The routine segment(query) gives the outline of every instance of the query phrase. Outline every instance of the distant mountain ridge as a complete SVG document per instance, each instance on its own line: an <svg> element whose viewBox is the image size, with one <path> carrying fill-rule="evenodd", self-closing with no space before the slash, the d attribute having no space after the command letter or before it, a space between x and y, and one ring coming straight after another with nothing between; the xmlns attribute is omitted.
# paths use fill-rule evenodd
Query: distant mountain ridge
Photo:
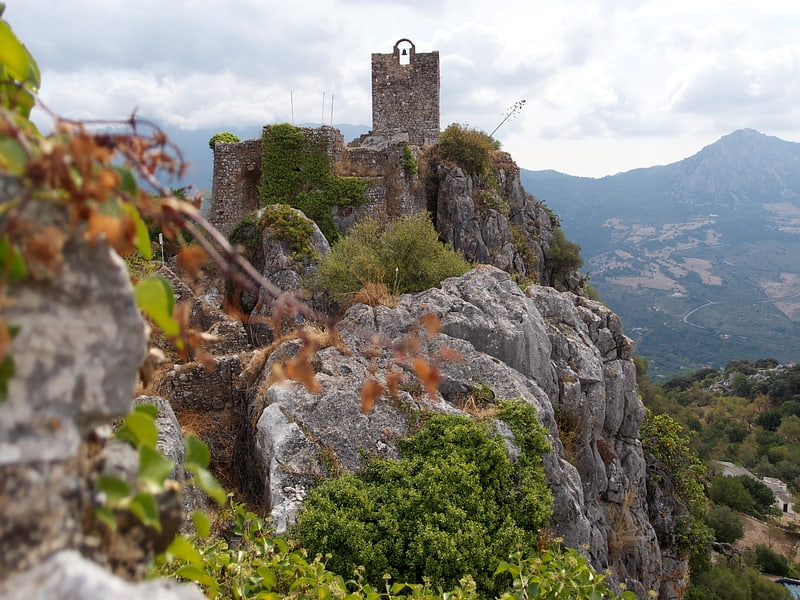
<svg viewBox="0 0 800 600"><path fill-rule="evenodd" d="M560 216L567 236L582 246L588 272L604 300L622 317L640 352L650 358L655 372L663 375L687 368L718 367L730 359L775 356L789 361L800 353L800 264L800 197L800 143L789 142L748 128L732 132L692 156L672 164L639 169L597 179L571 176L552 171L522 171L521 178L525 189L544 201Z"/></svg>

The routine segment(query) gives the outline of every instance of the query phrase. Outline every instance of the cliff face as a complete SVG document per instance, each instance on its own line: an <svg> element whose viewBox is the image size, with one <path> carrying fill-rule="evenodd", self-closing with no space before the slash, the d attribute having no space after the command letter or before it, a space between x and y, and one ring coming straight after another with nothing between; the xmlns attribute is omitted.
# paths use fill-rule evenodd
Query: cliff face
<svg viewBox="0 0 800 600"><path fill-rule="evenodd" d="M479 389L483 398L489 388L494 398L519 398L535 407L544 426L549 430L553 451L543 459L554 501L551 531L571 547L582 548L598 570L610 569L617 581L625 583L641 595L662 585L662 577L683 577L685 573L663 570L661 549L648 516L646 466L637 433L645 412L636 392L630 341L623 335L618 318L603 305L572 294L532 285L523 293L508 274L490 266L479 266L462 277L446 280L440 288L401 297L397 308L352 306L341 323L344 346L320 349L313 360L322 391L312 394L299 383L289 381L268 385L269 365L298 351L298 342L286 342L266 359L266 366L250 388L247 402L260 410L255 431L256 460L275 524L281 529L293 520L306 491L322 476L361 468L363 455L395 456L395 441L408 432L407 411L413 409L470 413ZM397 360L392 351L368 350L373 340L361 332L374 331L388 341L408 336L426 312L441 319L442 333L422 345L430 357L446 346L463 358L441 363L442 380L434 400L416 382L411 366ZM402 376L399 399L381 398L367 415L360 410L359 391L365 380L374 376L384 385L388 371Z"/></svg>

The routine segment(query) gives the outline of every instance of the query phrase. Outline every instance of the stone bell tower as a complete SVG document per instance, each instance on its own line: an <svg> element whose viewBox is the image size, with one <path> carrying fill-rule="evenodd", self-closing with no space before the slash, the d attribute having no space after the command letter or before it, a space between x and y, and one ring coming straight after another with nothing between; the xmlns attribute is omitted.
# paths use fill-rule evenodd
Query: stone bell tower
<svg viewBox="0 0 800 600"><path fill-rule="evenodd" d="M373 119L372 132L393 141L407 141L413 145L424 146L435 143L440 129L440 77L438 52L417 53L414 45L410 40L403 38L396 43L391 54L372 53L372 111Z"/></svg>

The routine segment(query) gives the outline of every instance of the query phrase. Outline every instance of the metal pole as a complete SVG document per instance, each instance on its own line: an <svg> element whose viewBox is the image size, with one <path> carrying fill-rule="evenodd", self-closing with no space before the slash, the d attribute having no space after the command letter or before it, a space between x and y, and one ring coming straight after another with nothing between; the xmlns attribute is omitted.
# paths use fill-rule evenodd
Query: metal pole
<svg viewBox="0 0 800 600"><path fill-rule="evenodd" d="M330 125L333 126L333 117L334 103L335 95L332 94L331 99L331 112Z"/></svg>

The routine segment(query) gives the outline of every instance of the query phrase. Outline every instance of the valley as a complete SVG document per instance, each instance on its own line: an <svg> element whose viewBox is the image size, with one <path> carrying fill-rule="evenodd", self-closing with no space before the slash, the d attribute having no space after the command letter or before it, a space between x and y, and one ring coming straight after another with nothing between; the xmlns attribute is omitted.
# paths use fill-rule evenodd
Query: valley
<svg viewBox="0 0 800 600"><path fill-rule="evenodd" d="M638 352L650 360L652 378L657 381L682 371L721 366L731 359L773 356L783 361L796 360L800 341L800 192L792 172L800 159L800 146L748 130L733 133L691 157L673 165L642 169L600 179L573 178L546 172L523 172L526 189L545 201L561 218L568 237L583 247L584 267L602 300L622 317L628 335L635 340ZM780 164L765 164L758 156L784 157Z"/></svg>

